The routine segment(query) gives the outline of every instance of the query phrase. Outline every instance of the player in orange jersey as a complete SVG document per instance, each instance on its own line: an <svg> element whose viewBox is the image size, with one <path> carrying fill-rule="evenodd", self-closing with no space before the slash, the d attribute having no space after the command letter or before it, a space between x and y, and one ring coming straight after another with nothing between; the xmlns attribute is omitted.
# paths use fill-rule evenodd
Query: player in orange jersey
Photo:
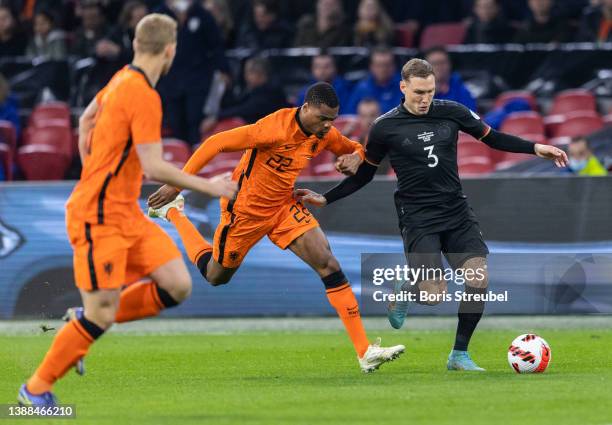
<svg viewBox="0 0 612 425"><path fill-rule="evenodd" d="M177 189L168 185L162 187L149 198L150 214L169 220L177 228L191 261L198 267L205 279L213 285L226 284L239 267L250 248L265 236L282 249L289 249L317 272L323 281L330 304L336 309L356 350L363 372L373 371L384 362L394 359L404 351L403 345L383 349L378 344L370 345L362 324L357 300L317 221L305 207L293 198L294 182L311 159L326 149L339 156L336 168L346 173L354 172L363 161L364 151L361 145L344 137L332 124L339 111L338 98L332 86L326 83L317 83L308 90L304 105L298 108L282 109L263 118L256 123L216 134L205 141L185 165L184 171L196 175L217 153L247 150L231 176L238 182L238 193L235 200L221 199L221 219L215 233L213 245L207 242L182 212L183 201Z"/></svg>
<svg viewBox="0 0 612 425"><path fill-rule="evenodd" d="M18 402L24 405L53 405L57 402L51 390L53 384L74 365L82 374L82 358L86 355L91 344L115 322L124 322L157 315L162 309L175 306L188 297L191 291L191 279L180 253L172 239L142 213L138 204L143 172L148 178L218 196L234 197L238 186L228 178L208 180L183 172L162 159L161 130L162 112L161 101L154 87L160 77L170 69L176 50L176 21L164 15L152 14L144 18L136 27L133 62L119 71L88 106L79 121L79 149L83 167L81 178L68 201L66 219L68 235L74 251L75 282L81 293L84 308L74 309L71 320L57 334L41 365L18 393ZM121 291L122 286L147 276L151 279L133 284Z"/></svg>

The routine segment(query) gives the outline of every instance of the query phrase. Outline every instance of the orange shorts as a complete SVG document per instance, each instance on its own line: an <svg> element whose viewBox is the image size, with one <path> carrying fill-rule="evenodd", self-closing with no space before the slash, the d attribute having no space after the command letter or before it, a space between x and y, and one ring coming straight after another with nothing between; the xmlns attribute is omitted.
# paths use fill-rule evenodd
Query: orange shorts
<svg viewBox="0 0 612 425"><path fill-rule="evenodd" d="M148 275L164 264L176 258L180 258L181 254L173 240L158 225L143 217L134 219L130 230L122 229L117 226L92 224L79 221L67 220L67 231L74 252L73 261L75 281L78 288L86 290L109 289L116 289L126 284L134 282Z"/></svg>
<svg viewBox="0 0 612 425"><path fill-rule="evenodd" d="M235 212L231 213L222 208L220 222L214 235L213 252L213 258L224 267L231 268L238 268L249 250L266 235L275 245L284 250L296 239L307 231L319 226L318 222L302 204L295 202L291 202L284 205L268 218L250 217Z"/></svg>

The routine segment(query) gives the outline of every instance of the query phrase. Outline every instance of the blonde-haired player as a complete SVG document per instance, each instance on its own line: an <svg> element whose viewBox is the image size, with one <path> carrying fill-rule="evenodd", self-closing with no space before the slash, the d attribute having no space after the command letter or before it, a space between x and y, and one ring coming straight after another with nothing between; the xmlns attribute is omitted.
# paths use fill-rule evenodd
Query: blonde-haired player
<svg viewBox="0 0 612 425"><path fill-rule="evenodd" d="M161 100L154 87L160 77L170 70L176 51L176 22L166 15L152 14L142 19L136 28L133 61L115 74L106 87L99 92L81 116L79 126L79 150L83 166L81 178L70 197L66 207L67 232L74 251L75 282L81 293L84 308L72 309L71 319L58 333L40 366L18 393L18 402L24 405L56 405L56 399L51 391L53 384L75 365L82 374L82 360L89 348L113 323L130 321L156 315L163 309L176 306L191 294L191 279L180 252L171 238L143 214L138 203L143 174L150 179L218 196L233 198L238 186L226 177L208 180L185 173L162 159L161 129L162 113ZM137 281L125 289L120 290L124 284Z"/></svg>

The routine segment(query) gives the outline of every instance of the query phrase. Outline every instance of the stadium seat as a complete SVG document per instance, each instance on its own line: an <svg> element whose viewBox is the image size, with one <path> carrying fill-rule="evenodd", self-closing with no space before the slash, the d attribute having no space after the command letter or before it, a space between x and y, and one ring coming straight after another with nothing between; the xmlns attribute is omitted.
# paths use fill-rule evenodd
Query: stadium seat
<svg viewBox="0 0 612 425"><path fill-rule="evenodd" d="M51 125L56 126L64 125L70 127L71 127L71 114L69 106L62 102L54 102L50 103L46 103L38 105L35 107L30 116L28 122L28 127L39 127Z"/></svg>
<svg viewBox="0 0 612 425"><path fill-rule="evenodd" d="M343 175L336 170L335 167L336 156L331 152L324 149L320 154L313 158L310 163L310 175L317 177L334 177L341 178Z"/></svg>
<svg viewBox="0 0 612 425"><path fill-rule="evenodd" d="M71 157L66 155L52 145L44 144L40 145L30 144L19 149L17 155L17 162L27 180L62 180L71 162Z"/></svg>
<svg viewBox="0 0 612 425"><path fill-rule="evenodd" d="M506 152L502 152L503 154L500 161L495 164L495 168L498 170L506 169L518 163L533 159L534 159L534 155L520 153Z"/></svg>
<svg viewBox="0 0 612 425"><path fill-rule="evenodd" d="M55 147L60 152L70 157L75 153L74 149L72 131L70 127L61 126L30 127L27 128L24 133L24 145L46 145Z"/></svg>
<svg viewBox="0 0 612 425"><path fill-rule="evenodd" d="M507 101L514 99L522 99L526 101L534 111L539 110L538 104L536 98L531 92L522 90L518 90L516 91L508 91L504 92L497 96L494 106L496 108L503 106Z"/></svg>
<svg viewBox="0 0 612 425"><path fill-rule="evenodd" d="M447 23L442 23L432 24L426 27L423 31L420 42L420 49L427 49L434 46L443 45L457 45L462 43L465 37L466 31L467 29L464 23L458 22L449 22Z"/></svg>
<svg viewBox="0 0 612 425"><path fill-rule="evenodd" d="M534 143L543 144L549 144L549 141L544 135L540 134L533 134L525 133L527 134L523 134L517 135L520 137Z"/></svg>
<svg viewBox="0 0 612 425"><path fill-rule="evenodd" d="M12 180L12 151L8 144L0 143L0 162L4 171L6 181Z"/></svg>
<svg viewBox="0 0 612 425"><path fill-rule="evenodd" d="M16 133L15 129L13 125L10 121L0 120L0 142L4 142L6 144L10 147L12 152L16 151L17 146Z"/></svg>
<svg viewBox="0 0 612 425"><path fill-rule="evenodd" d="M467 158L480 157L491 157L490 153L491 149L487 145L482 142L477 141L475 142L467 142L459 143L457 149L457 156L458 160Z"/></svg>
<svg viewBox="0 0 612 425"><path fill-rule="evenodd" d="M242 156L244 152L224 152L215 156L203 169L200 174L206 177L210 177L227 172L232 172L236 167L239 163Z"/></svg>
<svg viewBox="0 0 612 425"><path fill-rule="evenodd" d="M548 144L555 146L565 146L569 144L571 140L571 137L561 136L562 137L557 137L548 139Z"/></svg>
<svg viewBox="0 0 612 425"><path fill-rule="evenodd" d="M579 112L569 113L565 115L565 120L556 127L551 135L554 137L559 137L564 136L568 137L583 136L590 134L604 127L603 119L595 112L591 111L583 111Z"/></svg>
<svg viewBox="0 0 612 425"><path fill-rule="evenodd" d="M247 124L242 118L236 117L233 117L221 120L220 120L211 131L203 135L203 140L215 134L245 125Z"/></svg>
<svg viewBox="0 0 612 425"><path fill-rule="evenodd" d="M414 26L403 23L401 24L396 24L394 29L395 33L396 42L399 47L414 47L414 41L415 31Z"/></svg>
<svg viewBox="0 0 612 425"><path fill-rule="evenodd" d="M173 164L179 168L182 168L191 156L191 149L190 145L183 141L178 139L168 138L163 140L163 159Z"/></svg>
<svg viewBox="0 0 612 425"><path fill-rule="evenodd" d="M590 91L582 89L574 89L572 90L566 90L557 94L553 100L549 115L564 114L579 111L597 111L595 96Z"/></svg>
<svg viewBox="0 0 612 425"><path fill-rule="evenodd" d="M519 136L527 134L538 134L543 136L545 134L545 130L543 120L539 113L532 111L527 111L523 112L515 112L508 115L501 125L500 131Z"/></svg>
<svg viewBox="0 0 612 425"><path fill-rule="evenodd" d="M481 156L467 159L459 162L458 167L459 173L461 177L477 176L490 173L495 169L490 158Z"/></svg>
<svg viewBox="0 0 612 425"><path fill-rule="evenodd" d="M359 132L359 124L356 115L341 115L336 118L333 124L341 133L347 137L352 138L354 133Z"/></svg>

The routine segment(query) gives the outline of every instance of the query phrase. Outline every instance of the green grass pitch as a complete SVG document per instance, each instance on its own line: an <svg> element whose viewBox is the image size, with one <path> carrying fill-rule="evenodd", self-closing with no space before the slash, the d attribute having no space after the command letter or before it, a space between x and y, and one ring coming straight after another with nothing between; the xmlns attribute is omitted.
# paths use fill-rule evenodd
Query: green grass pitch
<svg viewBox="0 0 612 425"><path fill-rule="evenodd" d="M72 370L55 388L61 402L76 404L77 420L0 420L0 425L4 423L129 424L377 424L392 423L421 424L562 424L599 425L612 424L612 369L611 365L612 329L537 330L552 346L552 363L546 373L537 375L516 375L507 364L506 351L511 340L524 330L505 330L482 330L475 335L471 348L472 355L479 364L487 369L487 373L462 373L445 371L445 361L453 336L452 331L380 331L385 345L403 343L408 349L401 358L370 375L361 374L347 337L340 331L310 332L255 332L228 334L130 335L117 333L106 335L92 349L87 359L87 376L79 377ZM0 363L2 367L0 403L14 403L18 387L38 364L51 340L51 336L6 336L0 336Z"/></svg>

